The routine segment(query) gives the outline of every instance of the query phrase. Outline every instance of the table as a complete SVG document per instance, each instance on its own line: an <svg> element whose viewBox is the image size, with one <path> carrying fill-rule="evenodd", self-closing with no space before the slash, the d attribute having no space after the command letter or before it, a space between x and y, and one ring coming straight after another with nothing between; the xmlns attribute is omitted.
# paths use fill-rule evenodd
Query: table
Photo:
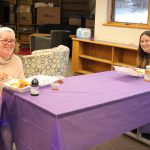
<svg viewBox="0 0 150 150"><path fill-rule="evenodd" d="M40 88L40 96L31 96L29 92L21 94L4 89L3 96L3 100L6 105L9 120L14 134L14 138L16 145L19 150L66 150L85 150L99 143L101 143L107 140L150 122L149 113L150 115L150 82L144 82L143 78L133 77L119 74L114 71L107 71L109 72L104 72L87 75L83 75L65 78L63 84L59 86L59 91L52 91L49 86Z"/></svg>

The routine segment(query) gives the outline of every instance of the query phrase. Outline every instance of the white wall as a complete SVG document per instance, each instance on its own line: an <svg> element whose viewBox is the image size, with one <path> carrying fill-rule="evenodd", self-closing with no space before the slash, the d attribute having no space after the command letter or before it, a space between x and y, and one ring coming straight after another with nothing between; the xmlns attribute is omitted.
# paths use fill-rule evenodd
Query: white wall
<svg viewBox="0 0 150 150"><path fill-rule="evenodd" d="M122 43L127 44L131 44L138 45L139 39L140 34L144 31L146 30L142 29L130 28L119 27L103 26L104 25L102 24L107 22L107 0L96 0L96 4L95 21L95 29L94 38L98 40L105 40L109 41Z"/></svg>

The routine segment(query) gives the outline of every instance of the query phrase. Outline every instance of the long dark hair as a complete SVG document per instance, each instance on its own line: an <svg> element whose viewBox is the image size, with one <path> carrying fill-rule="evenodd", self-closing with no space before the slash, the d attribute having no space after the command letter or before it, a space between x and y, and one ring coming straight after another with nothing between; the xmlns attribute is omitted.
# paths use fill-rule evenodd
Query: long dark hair
<svg viewBox="0 0 150 150"><path fill-rule="evenodd" d="M137 57L137 67L143 68L147 67L145 66L149 64L149 54L145 52L144 51L141 47L140 41L141 43L141 37L144 35L146 35L150 37L150 31L145 31L140 35L139 42L138 50Z"/></svg>

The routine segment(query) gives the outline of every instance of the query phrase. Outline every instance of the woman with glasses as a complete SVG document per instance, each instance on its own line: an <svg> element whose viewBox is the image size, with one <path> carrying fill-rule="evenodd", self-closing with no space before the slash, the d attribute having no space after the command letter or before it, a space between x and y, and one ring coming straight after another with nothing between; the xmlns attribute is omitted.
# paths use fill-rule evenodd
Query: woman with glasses
<svg viewBox="0 0 150 150"><path fill-rule="evenodd" d="M4 83L2 82L9 79L10 78L24 78L24 75L22 63L21 59L16 55L14 54L15 42L15 34L13 30L7 27L1 27L0 30L0 84Z"/></svg>
<svg viewBox="0 0 150 150"><path fill-rule="evenodd" d="M2 84L7 81L14 78L22 78L20 79L24 78L24 75L22 63L21 59L16 55L14 54L15 44L15 33L11 28L5 27L1 27L0 30L0 89L0 94L2 89ZM0 95L0 112L1 116L0 125L0 149L5 150L12 150L12 138L11 131L9 125L9 124L5 118L5 113L3 113L3 109L1 114L1 103L2 102L1 97L1 93Z"/></svg>

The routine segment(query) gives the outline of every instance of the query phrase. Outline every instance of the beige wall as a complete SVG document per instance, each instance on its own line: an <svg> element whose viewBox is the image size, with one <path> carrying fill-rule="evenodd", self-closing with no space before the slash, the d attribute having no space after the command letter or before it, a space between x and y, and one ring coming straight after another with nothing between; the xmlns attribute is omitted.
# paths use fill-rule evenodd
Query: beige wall
<svg viewBox="0 0 150 150"><path fill-rule="evenodd" d="M94 38L100 40L104 40L116 42L128 44L131 44L138 45L139 38L140 34L144 31L143 29L127 28L104 26L101 24L106 23L107 19L107 0L96 0L96 4L95 21L95 31Z"/></svg>

